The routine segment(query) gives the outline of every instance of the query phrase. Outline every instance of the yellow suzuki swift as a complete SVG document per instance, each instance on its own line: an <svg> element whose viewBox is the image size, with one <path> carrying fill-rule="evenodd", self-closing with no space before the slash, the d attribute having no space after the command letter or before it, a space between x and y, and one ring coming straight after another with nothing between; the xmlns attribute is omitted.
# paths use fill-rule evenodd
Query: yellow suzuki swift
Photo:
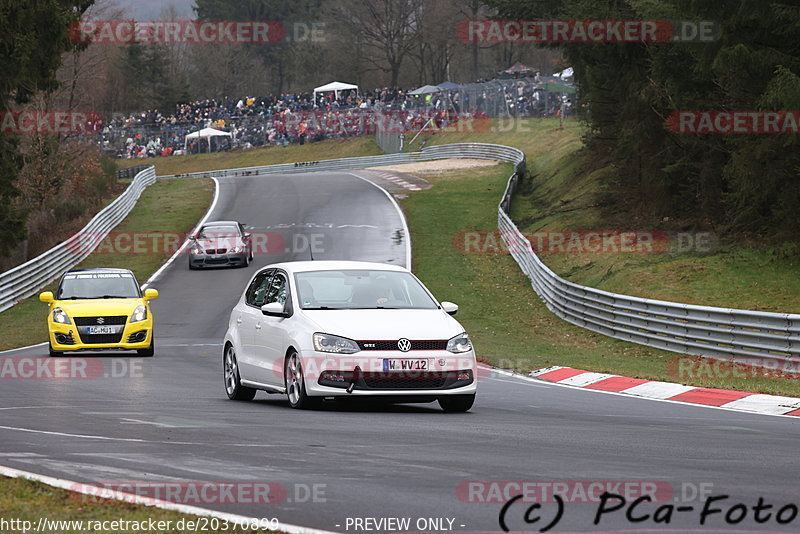
<svg viewBox="0 0 800 534"><path fill-rule="evenodd" d="M159 296L155 289L146 289L143 294L133 273L127 269L107 268L71 270L61 278L55 297L49 290L38 295L41 302L49 303L48 323L50 356L59 356L65 351L88 350L137 350L139 356L147 357L154 356L153 320L148 301Z"/></svg>

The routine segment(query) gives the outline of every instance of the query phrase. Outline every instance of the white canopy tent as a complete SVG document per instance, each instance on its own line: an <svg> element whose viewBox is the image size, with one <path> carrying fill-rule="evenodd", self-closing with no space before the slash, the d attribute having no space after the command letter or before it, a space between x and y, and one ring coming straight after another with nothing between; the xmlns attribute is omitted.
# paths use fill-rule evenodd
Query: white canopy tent
<svg viewBox="0 0 800 534"><path fill-rule="evenodd" d="M314 102L316 107L317 97L317 93L328 92L334 91L335 95L335 98L338 99L340 91L355 89L358 96L359 92L359 89L357 85L350 84L342 82L335 81L319 87L314 89Z"/></svg>
<svg viewBox="0 0 800 534"><path fill-rule="evenodd" d="M186 150L188 143L190 139L198 139L206 138L207 140L209 149L208 152L211 152L211 138L216 137L224 136L228 137L232 137L231 133L219 130L212 128L205 128L195 132L185 135L185 141L184 150Z"/></svg>

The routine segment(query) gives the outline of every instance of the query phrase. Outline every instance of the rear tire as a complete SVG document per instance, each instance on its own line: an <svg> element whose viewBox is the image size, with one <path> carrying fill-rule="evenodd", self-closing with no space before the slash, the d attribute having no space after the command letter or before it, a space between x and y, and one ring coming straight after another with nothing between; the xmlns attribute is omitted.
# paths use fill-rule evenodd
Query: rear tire
<svg viewBox="0 0 800 534"><path fill-rule="evenodd" d="M321 398L309 397L306 391L303 370L299 357L296 352L292 352L285 358L284 369L284 378L288 400L291 407L297 409L311 409L319 407L321 403Z"/></svg>
<svg viewBox="0 0 800 534"><path fill-rule="evenodd" d="M145 349L139 349L138 348L137 353L139 357L153 357L154 355L154 338L153 338L149 347Z"/></svg>
<svg viewBox="0 0 800 534"><path fill-rule="evenodd" d="M438 402L444 411L450 413L463 413L469 411L473 405L475 398L475 394L469 394L467 395L460 395L439 397Z"/></svg>
<svg viewBox="0 0 800 534"><path fill-rule="evenodd" d="M233 346L229 344L226 348L223 354L223 375L226 393L229 399L240 401L249 401L253 399L257 390L242 385L240 379L238 364Z"/></svg>
<svg viewBox="0 0 800 534"><path fill-rule="evenodd" d="M58 357L63 356L63 352L53 350L52 345L51 343L48 343L49 351L49 356L52 357Z"/></svg>

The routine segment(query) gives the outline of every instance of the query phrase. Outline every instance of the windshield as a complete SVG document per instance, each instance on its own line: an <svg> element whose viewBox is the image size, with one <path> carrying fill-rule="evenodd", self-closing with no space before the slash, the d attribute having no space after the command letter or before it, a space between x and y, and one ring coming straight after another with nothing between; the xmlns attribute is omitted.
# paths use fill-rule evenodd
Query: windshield
<svg viewBox="0 0 800 534"><path fill-rule="evenodd" d="M200 238L210 238L233 237L239 237L239 231L236 226L226 225L215 225L213 226L207 226L203 227L200 233Z"/></svg>
<svg viewBox="0 0 800 534"><path fill-rule="evenodd" d="M57 300L81 299L117 298L137 298L141 297L140 289L133 275L129 273L77 273L65 275L60 285L56 296Z"/></svg>
<svg viewBox="0 0 800 534"><path fill-rule="evenodd" d="M437 309L437 304L414 276L409 273L377 270L341 270L337 271L321 271L298 273L295 276L298 292L298 299L303 309Z"/></svg>

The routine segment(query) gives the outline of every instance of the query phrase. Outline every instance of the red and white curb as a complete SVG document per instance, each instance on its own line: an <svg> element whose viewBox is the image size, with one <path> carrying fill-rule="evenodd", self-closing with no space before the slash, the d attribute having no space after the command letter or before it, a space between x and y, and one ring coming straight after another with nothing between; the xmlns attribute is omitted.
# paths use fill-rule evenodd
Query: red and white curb
<svg viewBox="0 0 800 534"><path fill-rule="evenodd" d="M422 188L403 179L395 175L385 171L374 171L380 178L391 182L399 186L411 191L418 191L422 190Z"/></svg>
<svg viewBox="0 0 800 534"><path fill-rule="evenodd" d="M610 392L652 399L680 402L731 409L741 411L775 415L800 416L800 398L751 393L739 391L698 387L666 382L662 382L587 371L568 367L554 366L531 372L529 376L546 381L591 390Z"/></svg>

